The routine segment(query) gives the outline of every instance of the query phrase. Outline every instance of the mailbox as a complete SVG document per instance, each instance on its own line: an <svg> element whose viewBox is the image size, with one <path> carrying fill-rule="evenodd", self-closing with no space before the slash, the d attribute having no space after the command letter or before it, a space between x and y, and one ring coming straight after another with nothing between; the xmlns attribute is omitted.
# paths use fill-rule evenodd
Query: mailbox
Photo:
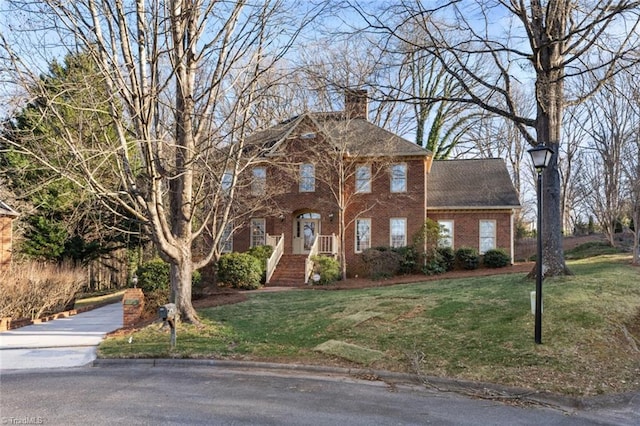
<svg viewBox="0 0 640 426"><path fill-rule="evenodd" d="M177 313L176 305L172 303L171 303L161 306L158 310L158 317L164 321L174 321Z"/></svg>

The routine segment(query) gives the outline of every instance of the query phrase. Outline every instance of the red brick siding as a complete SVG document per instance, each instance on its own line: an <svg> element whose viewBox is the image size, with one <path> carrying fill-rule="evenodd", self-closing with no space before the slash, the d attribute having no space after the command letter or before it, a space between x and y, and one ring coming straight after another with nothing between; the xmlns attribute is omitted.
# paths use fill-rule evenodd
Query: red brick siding
<svg viewBox="0 0 640 426"><path fill-rule="evenodd" d="M319 147L325 144L320 131L313 141L296 139L288 141L286 162L291 165L288 170L280 166L267 166L267 188L275 188L284 189L283 193L276 195L273 200L277 208L254 214L255 218L262 217L266 218L266 232L271 235L285 234L285 253L291 253L293 249L293 238L295 218L299 215L308 211L321 214L320 233L324 235L339 234L338 207L330 186L325 180L319 177L327 171L320 170L319 162L313 160L317 152L311 154L305 149L310 142ZM359 255L355 253L355 238L354 231L356 218L370 218L372 222L372 246L390 246L390 218L407 218L407 242L411 241L413 235L420 229L425 219L425 191L426 159L422 157L396 158L391 163L407 163L407 193L390 193L391 180L389 170L390 162L387 158L372 165L372 192L367 194L353 194L355 186L355 175L346 182L346 197L350 197L345 215L345 249L347 265L355 262ZM305 162L315 163L316 167L316 186L314 192L299 192L299 164ZM234 234L234 251L246 251L250 244L249 219L246 226ZM278 219L279 213L283 212L283 220ZM333 213L333 220L328 219Z"/></svg>
<svg viewBox="0 0 640 426"><path fill-rule="evenodd" d="M481 210L477 211L428 211L428 217L434 221L443 220L450 220L454 222L454 250L461 247L471 247L479 250L479 222L482 220L496 220L496 247L504 249L511 254L511 211Z"/></svg>
<svg viewBox="0 0 640 426"><path fill-rule="evenodd" d="M407 218L407 242L410 243L414 234L419 231L425 219L425 211L424 188L425 182L426 164L423 158L415 159L400 158L392 163L407 163L407 193L390 193L390 182L389 163L384 163L372 166L372 192L367 194L357 194L347 213L348 222L354 221L347 229L345 235L347 265L354 263L359 256L355 251L355 218L371 218L371 246L390 246L390 218ZM346 184L352 191L355 185L354 178Z"/></svg>

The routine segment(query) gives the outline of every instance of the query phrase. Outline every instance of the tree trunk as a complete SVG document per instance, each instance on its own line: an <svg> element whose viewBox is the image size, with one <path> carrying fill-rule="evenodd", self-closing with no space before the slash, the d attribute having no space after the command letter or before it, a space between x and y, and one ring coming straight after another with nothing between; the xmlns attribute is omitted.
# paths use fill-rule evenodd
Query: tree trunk
<svg viewBox="0 0 640 426"><path fill-rule="evenodd" d="M198 316L192 304L192 263L190 258L184 259L178 264L171 264L170 271L172 299L171 301L175 303L183 321L195 324L200 324Z"/></svg>
<svg viewBox="0 0 640 426"><path fill-rule="evenodd" d="M535 60L536 78L536 101L537 105L536 122L536 136L538 145L545 145L553 149L554 153L548 166L543 170L543 180L542 197L543 211L537 214L542 214L543 226L542 240L543 246L543 259L536 259L543 262L543 276L557 276L571 273L566 266L563 247L563 224L561 208L561 182L558 167L558 160L560 149L561 132L565 99L564 94L564 75L562 51L564 46L561 42L566 24L564 15L560 14L551 23L547 23L550 27L546 28L542 25L538 27L543 31L539 34L537 56ZM547 29L553 33L548 34Z"/></svg>

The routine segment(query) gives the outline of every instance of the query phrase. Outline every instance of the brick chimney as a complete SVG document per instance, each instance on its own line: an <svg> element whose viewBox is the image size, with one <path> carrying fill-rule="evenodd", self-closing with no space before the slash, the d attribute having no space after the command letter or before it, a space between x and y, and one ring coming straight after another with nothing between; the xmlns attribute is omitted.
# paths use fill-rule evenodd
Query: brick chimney
<svg viewBox="0 0 640 426"><path fill-rule="evenodd" d="M345 92L345 112L348 119L363 119L368 120L368 89L347 89Z"/></svg>

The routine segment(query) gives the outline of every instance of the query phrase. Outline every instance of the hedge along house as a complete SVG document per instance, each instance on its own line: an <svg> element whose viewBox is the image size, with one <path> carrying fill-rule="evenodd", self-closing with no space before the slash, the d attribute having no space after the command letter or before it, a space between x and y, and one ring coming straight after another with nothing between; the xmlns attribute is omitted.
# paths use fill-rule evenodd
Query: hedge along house
<svg viewBox="0 0 640 426"><path fill-rule="evenodd" d="M281 285L303 284L309 281L313 255L320 254L334 256L341 260L348 275L359 274L362 252L368 248L381 246L402 247L410 244L427 219L429 205L432 153L413 143L369 122L366 90L347 91L344 112L306 113L255 134L248 140L248 147L259 147L263 161L252 167L244 199L253 197L265 206L244 224L233 224L223 251L245 251L251 247L266 244L276 248L267 266L267 283ZM510 248L513 243L501 240L504 234L513 235L513 222L510 216L487 216L487 220L495 220L497 247ZM457 210L471 221L479 219L471 203ZM446 189L446 178L436 179L437 187ZM515 194L511 181L503 191ZM449 168L436 166L438 177ZM492 187L506 182L501 180L485 183ZM453 233L464 232L465 227L451 227ZM495 179L498 174L489 174L486 179ZM463 240L455 234L452 241ZM481 248L478 241L470 247ZM275 190L271 196L264 197L271 190ZM469 184L479 183L471 178Z"/></svg>
<svg viewBox="0 0 640 426"><path fill-rule="evenodd" d="M12 226L13 220L19 215L17 213L2 201L0 199L0 272L7 271L10 267L12 255Z"/></svg>

